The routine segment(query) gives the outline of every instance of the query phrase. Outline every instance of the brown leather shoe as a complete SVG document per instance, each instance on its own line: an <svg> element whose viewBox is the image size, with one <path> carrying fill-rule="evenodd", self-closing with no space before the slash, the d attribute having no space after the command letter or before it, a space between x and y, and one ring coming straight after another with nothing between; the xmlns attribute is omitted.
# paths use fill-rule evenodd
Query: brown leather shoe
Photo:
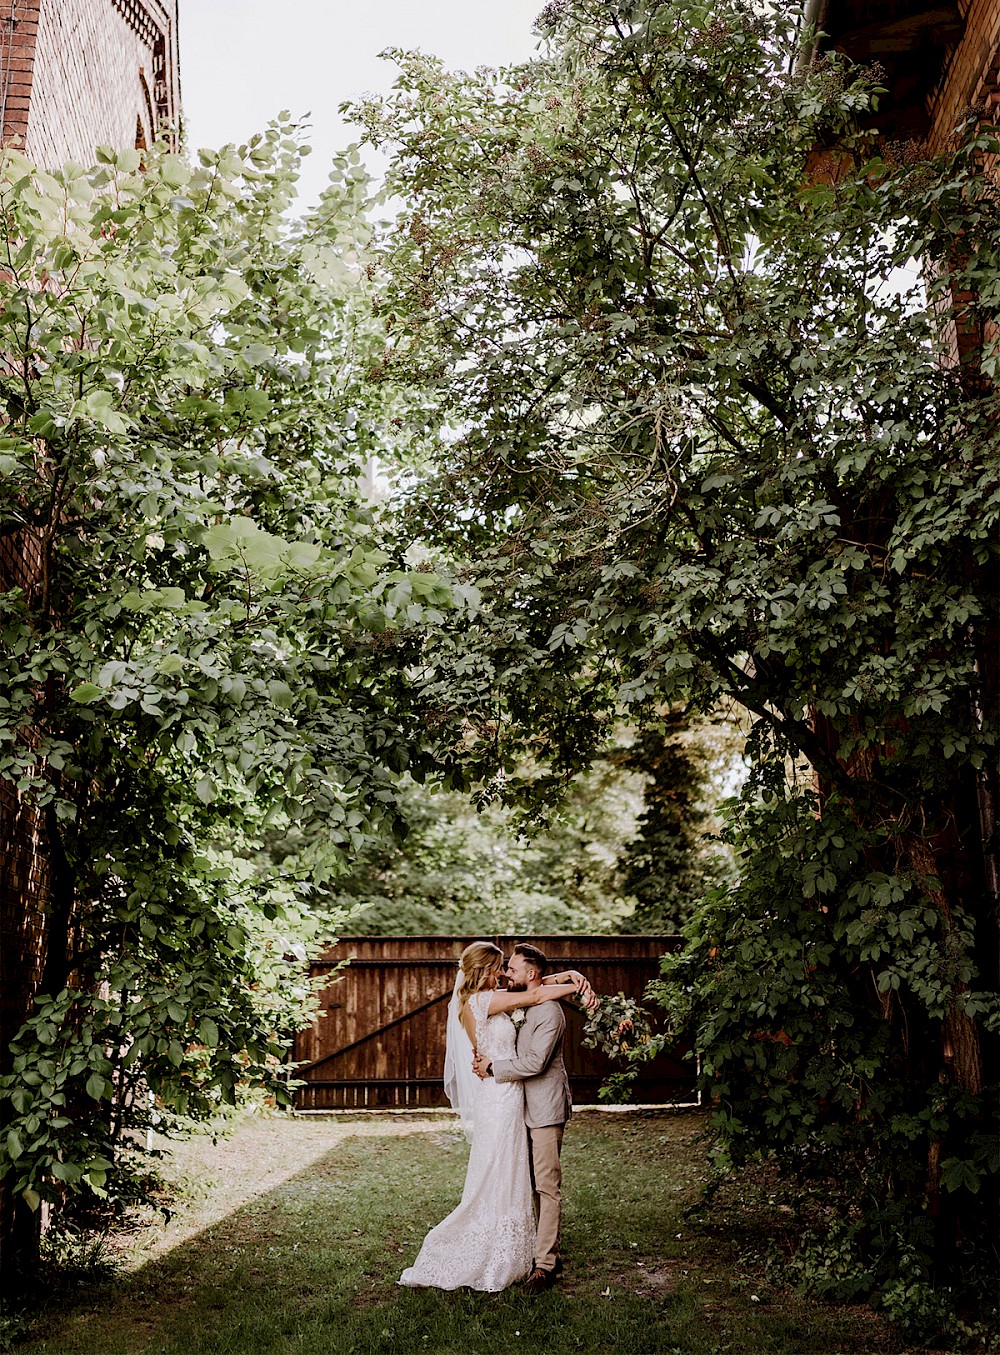
<svg viewBox="0 0 1000 1355"><path fill-rule="evenodd" d="M524 1282L524 1290L530 1294L537 1294L552 1288L556 1278L553 1271L534 1268Z"/></svg>

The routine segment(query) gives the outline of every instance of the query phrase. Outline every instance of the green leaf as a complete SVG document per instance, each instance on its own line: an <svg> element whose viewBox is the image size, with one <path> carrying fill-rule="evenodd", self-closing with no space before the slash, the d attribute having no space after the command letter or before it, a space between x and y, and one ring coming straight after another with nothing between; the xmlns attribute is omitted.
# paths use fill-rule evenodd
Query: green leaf
<svg viewBox="0 0 1000 1355"><path fill-rule="evenodd" d="M81 704L90 704L105 694L102 688L90 682L83 682L70 692L70 698Z"/></svg>
<svg viewBox="0 0 1000 1355"><path fill-rule="evenodd" d="M171 187L178 188L185 186L191 177L191 169L187 162L179 156L167 155L158 162L157 171L164 182Z"/></svg>
<svg viewBox="0 0 1000 1355"><path fill-rule="evenodd" d="M105 1188L108 1174L105 1170L95 1169L90 1169L84 1175L82 1179L86 1182L99 1197L106 1197L107 1193Z"/></svg>
<svg viewBox="0 0 1000 1355"><path fill-rule="evenodd" d="M291 709L295 703L295 697L290 687L284 681L273 679L268 682L268 690L272 701L277 705L285 709Z"/></svg>
<svg viewBox="0 0 1000 1355"><path fill-rule="evenodd" d="M54 1161L50 1169L51 1173L56 1179L68 1184L75 1184L80 1181L83 1175L82 1168L72 1162Z"/></svg>

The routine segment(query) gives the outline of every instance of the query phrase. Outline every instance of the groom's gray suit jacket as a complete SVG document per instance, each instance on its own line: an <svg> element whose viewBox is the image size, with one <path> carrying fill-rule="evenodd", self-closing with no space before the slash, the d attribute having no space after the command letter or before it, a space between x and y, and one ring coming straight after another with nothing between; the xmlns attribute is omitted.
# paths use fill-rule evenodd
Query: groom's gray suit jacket
<svg viewBox="0 0 1000 1355"><path fill-rule="evenodd" d="M530 1128L564 1124L571 1117L572 1105L569 1081L562 1055L566 1022L560 1001L548 1001L526 1009L526 1018L518 1031L515 1058L493 1060L493 1076L497 1082L523 1081L525 1093L525 1123Z"/></svg>

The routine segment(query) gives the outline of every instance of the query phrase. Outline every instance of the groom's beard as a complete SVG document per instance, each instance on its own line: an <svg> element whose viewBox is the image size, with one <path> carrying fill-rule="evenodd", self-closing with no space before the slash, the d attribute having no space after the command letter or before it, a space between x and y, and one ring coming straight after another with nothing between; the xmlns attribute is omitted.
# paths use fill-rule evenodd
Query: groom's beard
<svg viewBox="0 0 1000 1355"><path fill-rule="evenodd" d="M507 990L515 992L525 991L527 986L524 982L516 982L508 978L507 985Z"/></svg>

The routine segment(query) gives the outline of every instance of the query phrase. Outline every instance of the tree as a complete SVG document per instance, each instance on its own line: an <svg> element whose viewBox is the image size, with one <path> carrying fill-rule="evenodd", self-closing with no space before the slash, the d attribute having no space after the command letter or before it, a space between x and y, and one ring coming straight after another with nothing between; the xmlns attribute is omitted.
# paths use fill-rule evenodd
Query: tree
<svg viewBox="0 0 1000 1355"><path fill-rule="evenodd" d="M710 753L707 736L711 727L688 729L683 717L674 716L666 738L661 732L643 730L633 744L618 755L625 765L645 773L644 806L635 837L625 846L618 862L622 892L635 898L634 909L622 924L630 932L676 931L688 920L710 888L719 888L732 879L732 863L713 840L714 823Z"/></svg>
<svg viewBox="0 0 1000 1355"><path fill-rule="evenodd" d="M376 444L364 367L373 360L362 314L365 179L355 152L336 163L320 207L297 226L285 224L299 153L295 128L283 120L242 147L202 153L196 167L169 153L101 152L98 166L42 173L13 152L4 152L0 203L6 246L0 283L1 531L41 562L34 585L0 597L0 772L41 815L52 876L44 976L0 1078L5 1117L0 1173L31 1209L74 1192L103 1198L124 1193L153 1097L160 1128L207 1115L252 1086L286 1102L284 1055L291 1032L307 1018L310 994L301 963L318 932L307 894L394 820L395 780L407 761L406 675L384 656L452 596L436 575L403 567L378 548L357 478ZM302 824L306 846L276 872L248 860L265 824Z"/></svg>
<svg viewBox="0 0 1000 1355"><path fill-rule="evenodd" d="M729 878L732 864L711 838L718 826L707 805L720 795L719 771L732 772L732 728L717 725L688 728L680 715L673 717L669 739L655 734L611 743L588 771L574 781L556 810L536 818L496 803L474 803L465 792L444 791L432 784L402 783L396 809L406 831L359 852L346 872L317 893L313 906L349 915L345 927L359 934L450 934L650 933L675 931L708 889ZM275 834L267 847L276 862L296 846L294 835Z"/></svg>
<svg viewBox="0 0 1000 1355"><path fill-rule="evenodd" d="M633 901L621 894L618 860L634 831L642 802L643 777L609 767L605 762L576 784L556 817L547 824L526 825L502 805L474 805L467 794L412 784L398 803L407 830L402 840L374 846L359 854L349 871L329 884L316 906L333 906L339 916L350 910L349 929L360 934L491 934L603 933L619 929L630 930Z"/></svg>
<svg viewBox="0 0 1000 1355"><path fill-rule="evenodd" d="M995 319L1000 212L986 169L998 146L992 130L974 128L939 159L877 151L855 115L878 104L875 78L831 61L801 73L792 18L726 0L553 0L540 19L548 56L510 71L451 74L429 57L401 54L395 94L354 109L369 138L394 155L387 191L408 204L385 243L377 301L388 332L384 374L436 395L440 461L434 484L415 488L411 527L466 561L484 602L471 624L442 630L421 660L428 745L453 777L489 777L510 801L546 799L591 760L615 719L655 729L672 702L700 711L730 700L752 716L750 786L731 823L742 881L699 914L668 985L695 1037L721 1143L733 1159L766 1152L850 1186L837 1197L857 1248L882 1258L861 1283L876 1288L905 1252L924 1274L953 1275L958 1238L974 1249L997 1178L987 1141L996 1059L996 929L979 808L995 790L996 708L997 343L981 352L976 382L947 366L942 321ZM899 292L886 279L916 258L928 262L926 288ZM529 781L517 773L526 752L548 772ZM836 172L812 176L818 146Z"/></svg>

